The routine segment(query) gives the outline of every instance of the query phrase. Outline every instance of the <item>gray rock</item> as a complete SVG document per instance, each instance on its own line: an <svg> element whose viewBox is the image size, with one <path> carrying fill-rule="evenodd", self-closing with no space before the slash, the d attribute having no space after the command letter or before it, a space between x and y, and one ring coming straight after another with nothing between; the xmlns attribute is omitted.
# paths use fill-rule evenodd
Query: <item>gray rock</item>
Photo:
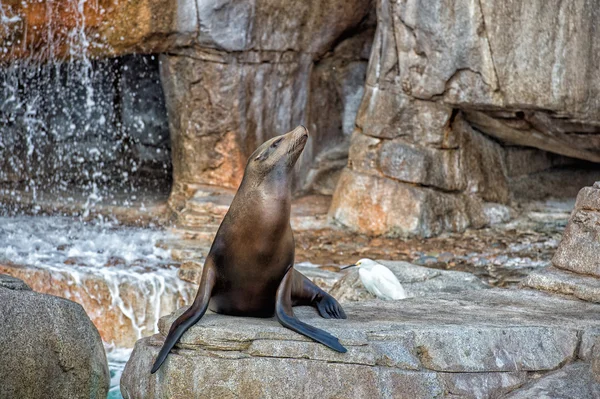
<svg viewBox="0 0 600 399"><path fill-rule="evenodd" d="M0 274L0 288L3 288L13 290L31 290L31 288L23 281L17 278L4 274Z"/></svg>
<svg viewBox="0 0 600 399"><path fill-rule="evenodd" d="M600 206L598 198L600 198L600 190L594 188L588 187L581 190L573 212L563 236L562 240L552 261L554 266L575 272L600 277L600 262L597 256L600 250L600 240L598 239L600 231Z"/></svg>
<svg viewBox="0 0 600 399"><path fill-rule="evenodd" d="M532 272L523 282L523 286L566 295L572 295L583 300L593 302L600 303L600 279L595 277L585 275L581 275L553 267L549 267L539 271Z"/></svg>
<svg viewBox="0 0 600 399"><path fill-rule="evenodd" d="M466 291L456 294L437 294L395 302L369 301L345 305L348 320L324 320L312 308L295 308L299 319L335 334L348 349L347 354L340 354L280 326L276 320L232 317L209 313L186 333L159 372L153 376L148 372L172 322L184 309L160 320L160 334L139 340L121 378L124 398L209 397L228 395L273 398L294 392L296 397L367 397L390 398L395 397L428 398L452 396L480 398L497 397L522 385L536 373L554 370L576 359L580 335L598 324L600 305L570 301L535 291L490 289Z"/></svg>
<svg viewBox="0 0 600 399"><path fill-rule="evenodd" d="M527 399L531 398L548 399L565 399L569 398L586 399L595 399L600 397L600 383L594 381L589 364L583 363L575 363L566 366L562 369L550 373L503 397L505 399Z"/></svg>
<svg viewBox="0 0 600 399"><path fill-rule="evenodd" d="M13 398L106 398L110 379L106 357L100 335L81 306L71 301L53 296L41 294L23 288L24 282L20 289L7 289L4 284L0 284L0 346L2 350L0 365L0 397Z"/></svg>
<svg viewBox="0 0 600 399"><path fill-rule="evenodd" d="M378 23L366 80L365 93L358 115L349 153L348 167L342 174L335 193L330 215L335 222L361 233L393 236L410 235L427 236L445 231L460 231L468 226L476 227L498 220L481 210L481 201L508 206L510 198L542 198L555 194L566 195L586 177L598 175L575 169L578 173L536 176L552 167L574 163L569 157L600 163L599 84L590 84L586 74L596 75L599 56L587 50L598 47L597 35L584 35L566 28L585 10L591 12L598 4L582 3L570 8L559 2L532 1L526 6L494 0L447 3L437 0L378 0L377 5ZM515 145L529 147L534 159L525 155L516 156ZM583 21L580 28L586 29L592 22ZM395 210L397 203L405 212ZM561 82L558 89L553 82Z"/></svg>
<svg viewBox="0 0 600 399"><path fill-rule="evenodd" d="M597 336L592 349L591 364L591 369L593 376L595 382L600 384L600 336Z"/></svg>
<svg viewBox="0 0 600 399"><path fill-rule="evenodd" d="M591 328L584 330L581 339L581 343L579 353L579 359L586 361L590 361L597 353L597 349L600 349L600 346L595 346L597 342L600 337L600 327L595 328Z"/></svg>

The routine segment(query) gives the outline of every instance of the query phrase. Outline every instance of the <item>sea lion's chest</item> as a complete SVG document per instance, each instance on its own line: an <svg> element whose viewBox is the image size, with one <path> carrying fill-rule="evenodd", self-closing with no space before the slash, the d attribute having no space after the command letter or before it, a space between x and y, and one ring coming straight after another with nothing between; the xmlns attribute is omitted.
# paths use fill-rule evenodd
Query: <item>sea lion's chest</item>
<svg viewBox="0 0 600 399"><path fill-rule="evenodd" d="M276 290L289 267L294 263L294 242L293 235L289 222L289 217L274 218L260 209L255 209L253 214L247 212L246 217L240 219L239 214L233 214L234 218L225 218L211 250L217 274L217 280L211 300L210 309L219 313L266 317L272 316L274 310Z"/></svg>

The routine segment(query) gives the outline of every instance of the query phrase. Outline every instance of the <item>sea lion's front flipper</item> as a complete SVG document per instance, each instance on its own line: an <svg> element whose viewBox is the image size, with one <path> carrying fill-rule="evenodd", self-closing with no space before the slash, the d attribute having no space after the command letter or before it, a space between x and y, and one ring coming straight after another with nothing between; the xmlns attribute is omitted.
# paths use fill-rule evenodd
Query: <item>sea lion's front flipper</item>
<svg viewBox="0 0 600 399"><path fill-rule="evenodd" d="M308 337L327 346L332 349L342 353L348 351L339 342L337 338L325 331L302 322L295 317L292 306L292 291L294 280L294 269L290 268L282 280L277 290L276 299L276 306L275 313L278 320L282 325L292 330Z"/></svg>
<svg viewBox="0 0 600 399"><path fill-rule="evenodd" d="M208 307L214 285L216 281L216 275L213 264L208 258L205 263L201 281L194 303L179 317L173 323L162 347L152 368L151 373L154 374L161 366L166 359L170 351L185 332L193 325L202 318Z"/></svg>
<svg viewBox="0 0 600 399"><path fill-rule="evenodd" d="M320 288L301 273L294 269L293 274L293 282L291 295L293 306L302 305L307 305L315 307L323 318L346 319L347 317L343 309L337 300Z"/></svg>

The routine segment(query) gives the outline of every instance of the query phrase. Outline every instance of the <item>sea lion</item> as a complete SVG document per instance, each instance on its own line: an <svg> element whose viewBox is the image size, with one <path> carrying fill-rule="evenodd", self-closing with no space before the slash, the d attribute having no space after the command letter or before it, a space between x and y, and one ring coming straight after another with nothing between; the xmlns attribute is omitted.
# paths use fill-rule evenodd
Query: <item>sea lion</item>
<svg viewBox="0 0 600 399"><path fill-rule="evenodd" d="M249 158L241 184L219 228L206 259L197 295L192 305L173 323L151 371L155 373L160 367L173 347L187 329L200 320L208 308L217 313L240 316L269 317L275 316L282 325L342 353L347 351L332 334L302 322L295 317L292 307L299 305L312 305L323 318L345 319L346 315L337 301L293 268L295 251L294 237L290 224L291 202L291 185L294 166L303 150L308 138L308 130L300 125L292 131L263 143Z"/></svg>

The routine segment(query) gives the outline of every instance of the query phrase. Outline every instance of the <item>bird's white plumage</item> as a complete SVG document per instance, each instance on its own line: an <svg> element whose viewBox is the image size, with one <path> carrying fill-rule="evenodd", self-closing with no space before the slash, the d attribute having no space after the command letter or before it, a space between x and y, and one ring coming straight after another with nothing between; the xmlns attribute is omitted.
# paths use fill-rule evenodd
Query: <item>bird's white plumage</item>
<svg viewBox="0 0 600 399"><path fill-rule="evenodd" d="M381 299L388 300L396 300L406 298L406 294L404 289L392 271L383 265L369 259L361 259L356 264L359 268L359 276L366 289L372 294Z"/></svg>

